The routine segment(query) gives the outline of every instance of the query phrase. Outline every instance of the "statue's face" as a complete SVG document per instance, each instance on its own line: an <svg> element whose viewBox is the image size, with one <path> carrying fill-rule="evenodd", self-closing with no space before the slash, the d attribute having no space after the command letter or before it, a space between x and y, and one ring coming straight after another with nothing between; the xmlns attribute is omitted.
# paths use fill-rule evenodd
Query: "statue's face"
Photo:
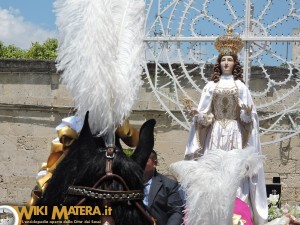
<svg viewBox="0 0 300 225"><path fill-rule="evenodd" d="M232 56L223 56L221 59L221 63L220 61L222 73L224 75L231 75L233 70L234 64L234 60Z"/></svg>

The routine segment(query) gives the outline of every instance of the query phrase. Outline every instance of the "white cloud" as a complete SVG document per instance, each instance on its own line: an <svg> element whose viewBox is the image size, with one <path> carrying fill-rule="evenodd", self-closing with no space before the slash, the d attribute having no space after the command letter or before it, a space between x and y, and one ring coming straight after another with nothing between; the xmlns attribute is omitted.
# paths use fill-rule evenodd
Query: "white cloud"
<svg viewBox="0 0 300 225"><path fill-rule="evenodd" d="M31 47L31 43L36 42L43 43L47 38L57 37L56 31L47 30L41 27L30 22L25 21L24 18L20 15L20 11L12 8L6 9L0 8L0 40L6 45L12 44L23 49L27 49Z"/></svg>

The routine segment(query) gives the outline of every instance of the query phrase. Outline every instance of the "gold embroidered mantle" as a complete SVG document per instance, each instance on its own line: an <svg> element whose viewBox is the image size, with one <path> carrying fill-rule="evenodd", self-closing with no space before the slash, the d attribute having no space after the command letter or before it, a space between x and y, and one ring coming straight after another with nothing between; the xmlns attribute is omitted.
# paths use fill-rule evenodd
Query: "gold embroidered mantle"
<svg viewBox="0 0 300 225"><path fill-rule="evenodd" d="M216 120L220 123L223 128L225 128L231 120L237 120L239 117L240 113L240 109L238 101L238 90L236 86L232 87L234 88L228 88L228 89L216 87L213 94L212 105L212 110Z"/></svg>
<svg viewBox="0 0 300 225"><path fill-rule="evenodd" d="M246 147L248 141L253 127L252 122L248 123L244 122L240 119L241 109L239 99L238 88L234 82L234 86L228 87L220 87L217 85L213 92L211 105L208 113L203 114L204 119L197 122L196 126L198 129L198 142L202 149L204 148L208 132L210 132L211 126L213 126L213 123L219 123L224 130L233 120L237 121L240 125L241 132L242 138L242 148ZM203 153L200 149L200 152L196 153L202 155ZM207 121L211 121L208 125Z"/></svg>

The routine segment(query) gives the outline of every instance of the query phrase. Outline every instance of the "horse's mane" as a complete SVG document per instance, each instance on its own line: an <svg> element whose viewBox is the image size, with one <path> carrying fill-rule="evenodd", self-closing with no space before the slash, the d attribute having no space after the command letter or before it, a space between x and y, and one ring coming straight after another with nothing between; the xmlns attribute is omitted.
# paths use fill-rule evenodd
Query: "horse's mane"
<svg viewBox="0 0 300 225"><path fill-rule="evenodd" d="M39 203L39 205L57 206L61 205L70 206L74 206L79 202L81 198L77 196L66 195L69 185L92 187L105 173L105 144L101 137L94 138L90 130L87 113L83 128L77 141L71 147L65 158L58 165L44 193L43 197ZM118 143L116 156L113 161L112 169L114 174L121 176L126 182L130 190L144 190L143 179L143 173L146 163L154 144L153 130L155 124L155 120L149 120L140 128L140 134L139 143L131 157L126 156ZM111 202L112 214L116 225L126 225L149 224L132 203L128 201ZM110 180L103 183L97 188L115 190L125 190L122 184L114 180ZM83 205L93 206L98 205L104 207L103 202L87 198Z"/></svg>

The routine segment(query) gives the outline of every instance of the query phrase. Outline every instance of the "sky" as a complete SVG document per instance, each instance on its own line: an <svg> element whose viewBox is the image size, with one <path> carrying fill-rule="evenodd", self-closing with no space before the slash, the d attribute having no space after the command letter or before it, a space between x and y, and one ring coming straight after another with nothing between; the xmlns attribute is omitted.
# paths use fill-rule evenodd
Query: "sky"
<svg viewBox="0 0 300 225"><path fill-rule="evenodd" d="M55 22L55 14L53 10L53 4L54 0L0 0L0 40L6 45L12 44L23 49L30 48L32 43L37 42L43 43L46 39L54 37L57 38L58 34ZM281 4L287 5L288 0L275 0L276 4L274 4L274 10L271 10L269 14L266 14L266 23L277 20L276 16L280 16L280 13L286 14ZM281 35L284 30L286 34L290 34L293 28L299 28L299 20L295 20L290 22L289 25L283 24L274 29L273 30L274 35ZM263 6L267 3L267 0L253 0L256 5L261 5L261 8L257 8L256 11L258 14L263 10ZM300 11L300 0L296 0L295 9L296 7L298 15ZM235 5L241 0L231 0ZM195 4L200 4L201 0L195 0ZM212 1L212 3L220 4L219 1ZM165 0L166 4L172 0ZM208 32L211 29L204 29ZM219 13L219 15L223 15L225 13ZM226 6L222 4L218 6ZM181 14L177 16L180 18ZM243 13L245 12L241 11L239 12Z"/></svg>
<svg viewBox="0 0 300 225"><path fill-rule="evenodd" d="M27 49L31 47L31 43L38 42L42 43L49 38L53 37L57 37L57 29L55 23L55 16L52 5L54 0L0 0L0 40L6 45L12 44L23 49Z"/></svg>

